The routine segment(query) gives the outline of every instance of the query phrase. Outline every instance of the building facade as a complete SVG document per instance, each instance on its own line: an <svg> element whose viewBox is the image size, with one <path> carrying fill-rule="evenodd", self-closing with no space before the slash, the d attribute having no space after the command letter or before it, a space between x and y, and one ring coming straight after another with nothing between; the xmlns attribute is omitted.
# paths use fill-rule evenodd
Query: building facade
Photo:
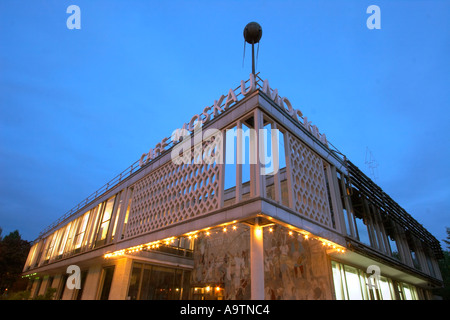
<svg viewBox="0 0 450 320"><path fill-rule="evenodd" d="M431 289L442 286L442 280L437 261L443 256L440 244L435 238L366 176L327 140L326 136L283 96L257 75L251 74L249 78L194 116L171 135L143 154L136 162L43 231L34 242L23 270L23 276L29 278L32 297L41 294L49 288L56 288L55 299L120 300L177 299L339 299L432 299Z"/></svg>

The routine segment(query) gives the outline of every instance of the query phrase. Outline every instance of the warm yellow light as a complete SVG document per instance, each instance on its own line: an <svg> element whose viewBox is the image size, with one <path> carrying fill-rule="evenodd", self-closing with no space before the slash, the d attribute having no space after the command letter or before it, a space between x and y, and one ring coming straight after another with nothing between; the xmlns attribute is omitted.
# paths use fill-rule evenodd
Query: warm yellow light
<svg viewBox="0 0 450 320"><path fill-rule="evenodd" d="M262 236L262 227L259 227L259 226L255 228L255 235L257 238L261 238Z"/></svg>
<svg viewBox="0 0 450 320"><path fill-rule="evenodd" d="M235 225L231 228L234 230L238 229L237 228Z"/></svg>
<svg viewBox="0 0 450 320"><path fill-rule="evenodd" d="M307 241L308 239L309 238L307 234L305 234L304 237Z"/></svg>
<svg viewBox="0 0 450 320"><path fill-rule="evenodd" d="M223 232L227 232L227 228L225 226L223 229Z"/></svg>
<svg viewBox="0 0 450 320"><path fill-rule="evenodd" d="M210 234L209 230L208 232L207 230L206 235L209 236Z"/></svg>
<svg viewBox="0 0 450 320"><path fill-rule="evenodd" d="M210 286L207 286L206 289L207 292L209 292L211 288Z"/></svg>
<svg viewBox="0 0 450 320"><path fill-rule="evenodd" d="M216 288L216 291L220 291L220 287L218 285Z"/></svg>
<svg viewBox="0 0 450 320"><path fill-rule="evenodd" d="M291 231L289 231L289 235L292 236L293 234L293 232Z"/></svg>
<svg viewBox="0 0 450 320"><path fill-rule="evenodd" d="M273 232L273 228L271 226L269 229L269 232Z"/></svg>

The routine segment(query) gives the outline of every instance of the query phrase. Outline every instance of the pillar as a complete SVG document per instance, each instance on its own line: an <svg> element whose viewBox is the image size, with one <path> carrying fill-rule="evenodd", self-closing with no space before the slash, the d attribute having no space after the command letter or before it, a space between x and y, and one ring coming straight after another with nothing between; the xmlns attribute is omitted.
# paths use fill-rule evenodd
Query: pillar
<svg viewBox="0 0 450 320"><path fill-rule="evenodd" d="M251 285L251 300L264 300L264 262L263 239L263 228L256 223L255 225L251 227L250 244L250 251Z"/></svg>

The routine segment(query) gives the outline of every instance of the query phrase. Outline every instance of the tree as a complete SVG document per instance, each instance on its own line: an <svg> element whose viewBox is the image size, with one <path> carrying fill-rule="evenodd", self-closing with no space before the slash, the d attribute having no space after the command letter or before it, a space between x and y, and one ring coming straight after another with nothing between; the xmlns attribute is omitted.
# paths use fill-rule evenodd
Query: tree
<svg viewBox="0 0 450 320"><path fill-rule="evenodd" d="M447 251L450 251L450 228L448 227L446 228L447 236L447 240L443 239L443 242L446 243L447 247ZM1 235L1 231L0 233Z"/></svg>
<svg viewBox="0 0 450 320"><path fill-rule="evenodd" d="M9 234L0 239L0 294L4 294L5 290L11 288L14 283L18 280L22 272L30 247L30 243L27 241L22 239L17 229Z"/></svg>
<svg viewBox="0 0 450 320"><path fill-rule="evenodd" d="M434 290L435 294L442 297L445 300L450 300L450 228L447 227L446 230L447 234L447 238L442 241L447 244L447 250L444 250L443 253L444 257L438 261L441 273L443 280L443 288L441 288Z"/></svg>

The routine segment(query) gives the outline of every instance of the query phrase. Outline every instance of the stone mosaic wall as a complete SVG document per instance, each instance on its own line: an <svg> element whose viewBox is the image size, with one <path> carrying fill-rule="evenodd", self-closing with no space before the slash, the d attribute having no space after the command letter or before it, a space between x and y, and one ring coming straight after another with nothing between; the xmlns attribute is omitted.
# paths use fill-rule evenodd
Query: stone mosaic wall
<svg viewBox="0 0 450 320"><path fill-rule="evenodd" d="M306 240L295 232L291 237L288 233L289 229L279 226L273 226L273 232L269 232L269 228L264 228L265 297L268 300L328 300L332 299L332 282L329 263L325 250L320 242L315 240ZM208 236L197 239L194 251L194 268L191 274L191 287L219 286L223 289L223 299L251 299L250 270L250 227L238 223L238 228L234 231L230 230L225 233L219 231Z"/></svg>
<svg viewBox="0 0 450 320"><path fill-rule="evenodd" d="M229 229L225 234L221 231L214 232L209 236L196 239L194 254L194 268L191 274L191 287L197 286L202 287L219 285L223 289L223 299L231 299L235 300L250 299L250 227L238 223L236 230Z"/></svg>
<svg viewBox="0 0 450 320"><path fill-rule="evenodd" d="M328 261L325 250L320 242L315 240L306 240L295 232L291 237L288 233L288 229L276 225L270 233L268 228L264 228L264 249L265 271L265 299L270 300L288 300L292 299L305 300L328 300L332 299L332 290L331 286L332 282L329 271Z"/></svg>

